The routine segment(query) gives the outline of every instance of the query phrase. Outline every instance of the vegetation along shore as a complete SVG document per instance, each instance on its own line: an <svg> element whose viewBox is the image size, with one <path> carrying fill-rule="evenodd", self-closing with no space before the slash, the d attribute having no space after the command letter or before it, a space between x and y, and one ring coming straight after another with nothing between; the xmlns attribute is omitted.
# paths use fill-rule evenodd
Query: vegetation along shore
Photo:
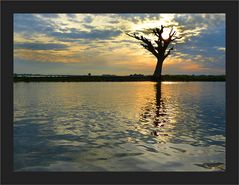
<svg viewBox="0 0 239 185"><path fill-rule="evenodd" d="M87 75L89 76L67 75L14 75L14 82L103 82L107 81L112 82L143 81L155 81L153 77L154 76L134 75L125 76L107 75L95 76ZM225 81L225 75L162 75L162 81Z"/></svg>

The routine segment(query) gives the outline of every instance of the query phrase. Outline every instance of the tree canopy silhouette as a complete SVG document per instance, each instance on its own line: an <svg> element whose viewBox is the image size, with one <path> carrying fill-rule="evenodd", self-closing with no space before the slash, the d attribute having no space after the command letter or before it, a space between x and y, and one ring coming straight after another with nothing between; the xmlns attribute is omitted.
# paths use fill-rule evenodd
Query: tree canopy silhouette
<svg viewBox="0 0 239 185"><path fill-rule="evenodd" d="M156 40L151 40L147 38L142 35L139 35L137 32L133 33L125 33L129 36L141 41L141 43L140 44L147 50L157 58L157 62L155 70L153 75L153 79L156 81L161 81L161 75L163 63L165 59L169 56L171 52L174 48L174 46L172 46L168 49L167 49L172 42L178 39L179 39L183 38L181 37L176 36L176 31L172 30L174 29L172 27L169 33L168 38L163 38L162 34L163 34L165 26L161 25L161 28L157 28L151 29L149 30L148 34L154 34L152 35L156 36Z"/></svg>

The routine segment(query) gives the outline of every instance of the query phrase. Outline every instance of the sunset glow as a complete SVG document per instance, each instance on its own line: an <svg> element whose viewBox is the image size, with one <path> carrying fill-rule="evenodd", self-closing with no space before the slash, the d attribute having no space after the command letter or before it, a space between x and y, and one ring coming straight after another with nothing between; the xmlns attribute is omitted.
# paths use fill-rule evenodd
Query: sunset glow
<svg viewBox="0 0 239 185"><path fill-rule="evenodd" d="M171 28L176 32L178 36L184 36L176 42L174 50L164 63L163 74L225 74L225 14L14 14L14 73L62 74L67 74L84 75L90 73L97 75L104 74L126 75L138 73L148 75L152 74L156 65L156 61L154 57L138 44L138 42L124 33L128 32L140 32L163 25L166 27L163 35L164 39L168 38ZM153 35L148 35L148 38L154 39Z"/></svg>

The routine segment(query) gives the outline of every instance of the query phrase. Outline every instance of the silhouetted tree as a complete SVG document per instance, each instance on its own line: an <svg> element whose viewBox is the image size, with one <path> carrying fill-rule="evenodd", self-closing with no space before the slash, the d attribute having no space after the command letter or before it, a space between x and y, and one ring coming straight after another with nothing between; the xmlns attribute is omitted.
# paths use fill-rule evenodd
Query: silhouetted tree
<svg viewBox="0 0 239 185"><path fill-rule="evenodd" d="M170 53L174 48L174 46L173 46L168 49L167 49L171 42L175 41L176 39L180 39L183 37L177 37L176 35L176 31L172 30L174 29L172 27L171 30L167 39L163 38L162 35L165 27L163 26L160 27L162 28L158 28L150 29L149 34L154 34L152 35L156 36L156 40L151 40L143 36L136 33L131 33L133 34L127 33L125 33L129 36L141 41L141 45L152 54L157 58L157 62L155 70L153 75L153 79L156 81L161 81L161 75L163 63L166 58L170 55Z"/></svg>

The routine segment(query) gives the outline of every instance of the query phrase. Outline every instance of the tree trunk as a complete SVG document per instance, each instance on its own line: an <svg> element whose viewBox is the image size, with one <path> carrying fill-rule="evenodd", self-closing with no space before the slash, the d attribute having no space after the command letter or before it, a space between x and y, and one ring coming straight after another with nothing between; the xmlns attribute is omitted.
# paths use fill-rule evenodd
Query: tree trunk
<svg viewBox="0 0 239 185"><path fill-rule="evenodd" d="M158 58L157 63L153 76L153 80L156 81L161 81L161 76L163 61L163 59Z"/></svg>

